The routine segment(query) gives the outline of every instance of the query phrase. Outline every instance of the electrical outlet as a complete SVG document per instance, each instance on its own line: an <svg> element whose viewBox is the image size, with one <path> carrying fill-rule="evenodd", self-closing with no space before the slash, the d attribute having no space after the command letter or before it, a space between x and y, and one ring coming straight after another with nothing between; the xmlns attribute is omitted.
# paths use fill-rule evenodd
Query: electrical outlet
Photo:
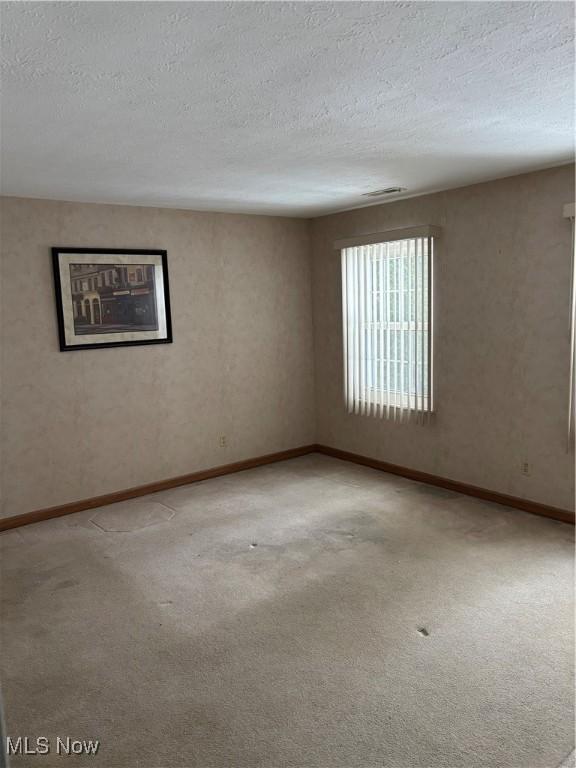
<svg viewBox="0 0 576 768"><path fill-rule="evenodd" d="M219 446L222 448L226 448L228 445L227 437L224 435L223 435L219 437Z"/></svg>
<svg viewBox="0 0 576 768"><path fill-rule="evenodd" d="M522 475L526 476L530 476L531 472L531 468L529 462L524 460L522 460L520 464L520 471Z"/></svg>

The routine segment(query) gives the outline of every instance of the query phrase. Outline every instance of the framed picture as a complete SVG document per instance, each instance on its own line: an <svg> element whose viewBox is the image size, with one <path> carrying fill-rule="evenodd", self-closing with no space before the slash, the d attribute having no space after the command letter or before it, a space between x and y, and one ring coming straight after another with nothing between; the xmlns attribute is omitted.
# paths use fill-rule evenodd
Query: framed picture
<svg viewBox="0 0 576 768"><path fill-rule="evenodd" d="M61 351L150 344L172 343L172 336L167 263L167 252L163 250L142 250L54 247L52 251L60 347Z"/></svg>

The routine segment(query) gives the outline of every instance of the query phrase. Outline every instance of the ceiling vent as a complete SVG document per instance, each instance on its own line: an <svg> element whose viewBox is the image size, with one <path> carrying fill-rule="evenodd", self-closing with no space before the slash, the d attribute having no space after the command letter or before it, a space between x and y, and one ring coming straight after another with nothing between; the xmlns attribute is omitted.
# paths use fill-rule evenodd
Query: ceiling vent
<svg viewBox="0 0 576 768"><path fill-rule="evenodd" d="M400 187L390 187L383 189L374 191L363 194L363 196L372 197L376 197L388 195L397 194L407 191L406 188Z"/></svg>

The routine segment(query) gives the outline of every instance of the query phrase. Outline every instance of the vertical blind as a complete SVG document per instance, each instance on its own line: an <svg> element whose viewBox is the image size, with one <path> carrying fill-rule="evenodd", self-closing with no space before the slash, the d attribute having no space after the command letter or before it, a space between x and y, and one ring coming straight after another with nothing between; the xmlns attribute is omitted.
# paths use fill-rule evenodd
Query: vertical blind
<svg viewBox="0 0 576 768"><path fill-rule="evenodd" d="M344 358L344 394L348 412L401 421L412 420L422 423L428 422L433 409L433 350L432 341L433 257L434 237L424 235L341 248Z"/></svg>
<svg viewBox="0 0 576 768"><path fill-rule="evenodd" d="M570 356L569 379L568 420L568 450L574 449L575 427L576 393L576 253L575 226L576 208L574 203L570 204L565 204L563 213L564 217L571 220L571 279L570 302Z"/></svg>

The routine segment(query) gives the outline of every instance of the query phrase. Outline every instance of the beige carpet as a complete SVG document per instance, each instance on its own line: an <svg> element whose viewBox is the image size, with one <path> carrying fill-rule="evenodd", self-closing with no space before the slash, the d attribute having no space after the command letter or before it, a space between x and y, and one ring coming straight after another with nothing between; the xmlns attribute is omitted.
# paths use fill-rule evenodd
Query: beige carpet
<svg viewBox="0 0 576 768"><path fill-rule="evenodd" d="M2 535L2 657L7 733L51 738L100 739L97 757L40 756L12 760L12 765L124 768L377 768L557 768L573 750L573 531L572 527L321 456L313 455L20 529Z"/></svg>

